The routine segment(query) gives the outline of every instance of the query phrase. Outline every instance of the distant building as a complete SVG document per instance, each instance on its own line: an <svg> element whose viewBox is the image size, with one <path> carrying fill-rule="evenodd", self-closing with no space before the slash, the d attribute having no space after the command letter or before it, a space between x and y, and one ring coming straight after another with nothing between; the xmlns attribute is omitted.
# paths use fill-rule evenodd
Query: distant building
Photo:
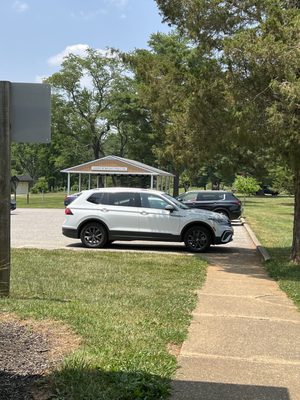
<svg viewBox="0 0 300 400"><path fill-rule="evenodd" d="M23 175L25 176L14 176L11 178L12 188L14 193L18 195L21 194L28 194L31 186L33 182L33 179L29 176Z"/></svg>

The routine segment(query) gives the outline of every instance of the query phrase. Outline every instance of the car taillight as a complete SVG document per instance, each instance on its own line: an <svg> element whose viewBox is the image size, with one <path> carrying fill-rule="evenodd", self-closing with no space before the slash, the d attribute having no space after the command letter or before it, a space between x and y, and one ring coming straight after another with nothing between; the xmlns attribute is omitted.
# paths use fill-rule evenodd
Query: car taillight
<svg viewBox="0 0 300 400"><path fill-rule="evenodd" d="M73 214L70 208L65 208L65 214L68 215L73 215Z"/></svg>

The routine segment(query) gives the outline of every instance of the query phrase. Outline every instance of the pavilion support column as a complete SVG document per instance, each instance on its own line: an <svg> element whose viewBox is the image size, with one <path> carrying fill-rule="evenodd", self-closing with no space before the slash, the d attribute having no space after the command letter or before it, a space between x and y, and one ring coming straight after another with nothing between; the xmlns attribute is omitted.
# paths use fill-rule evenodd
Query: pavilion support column
<svg viewBox="0 0 300 400"><path fill-rule="evenodd" d="M151 189L153 189L153 175L151 175Z"/></svg>
<svg viewBox="0 0 300 400"><path fill-rule="evenodd" d="M89 173L88 180L88 189L91 189L91 176Z"/></svg>
<svg viewBox="0 0 300 400"><path fill-rule="evenodd" d="M67 195L71 194L70 193L70 173L68 173L67 184Z"/></svg>
<svg viewBox="0 0 300 400"><path fill-rule="evenodd" d="M81 179L81 174L79 174L79 178L78 191L81 192L81 182L82 184Z"/></svg>

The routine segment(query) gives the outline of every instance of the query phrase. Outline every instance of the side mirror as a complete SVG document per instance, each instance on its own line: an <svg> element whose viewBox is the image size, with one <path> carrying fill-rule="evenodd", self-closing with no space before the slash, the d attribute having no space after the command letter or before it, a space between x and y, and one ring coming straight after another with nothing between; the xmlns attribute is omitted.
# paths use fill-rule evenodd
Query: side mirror
<svg viewBox="0 0 300 400"><path fill-rule="evenodd" d="M165 208L165 210L172 212L175 210L174 206L170 205L167 205Z"/></svg>

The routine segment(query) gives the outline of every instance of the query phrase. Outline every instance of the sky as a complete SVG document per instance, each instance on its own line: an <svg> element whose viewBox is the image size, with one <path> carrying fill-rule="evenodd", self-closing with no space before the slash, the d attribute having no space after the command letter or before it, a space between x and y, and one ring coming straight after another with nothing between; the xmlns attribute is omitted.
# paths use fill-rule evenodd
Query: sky
<svg viewBox="0 0 300 400"><path fill-rule="evenodd" d="M132 51L137 48L147 48L147 43L152 33L169 31L168 25L162 23L162 18L159 14L155 0L0 0L1 21L0 26L0 80L15 82L40 83L42 79L51 75L59 70L63 58L70 53L82 55L87 47L102 50L112 47L125 51Z"/></svg>

